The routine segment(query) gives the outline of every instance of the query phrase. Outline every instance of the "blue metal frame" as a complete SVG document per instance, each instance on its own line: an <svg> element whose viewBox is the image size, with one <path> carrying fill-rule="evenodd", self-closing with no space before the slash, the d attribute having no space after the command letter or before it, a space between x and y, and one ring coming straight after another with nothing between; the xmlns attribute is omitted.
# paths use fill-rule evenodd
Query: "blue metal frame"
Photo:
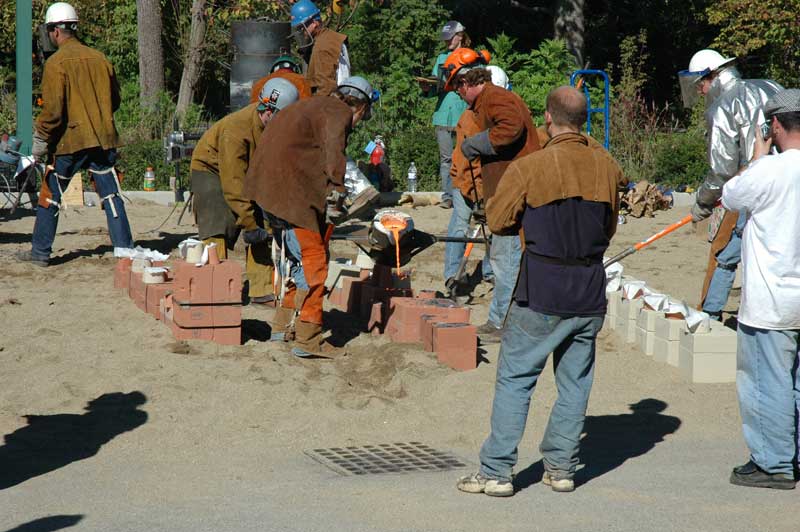
<svg viewBox="0 0 800 532"><path fill-rule="evenodd" d="M574 87L579 76L585 77L590 76L601 76L604 81L604 107L593 108L589 91L587 85L584 83L582 88L587 101L587 133L591 135L591 119L593 113L602 113L604 117L604 140L603 144L606 150L609 150L610 136L610 89L609 78L605 71L588 69L590 70L577 70L572 73L570 79L570 85Z"/></svg>

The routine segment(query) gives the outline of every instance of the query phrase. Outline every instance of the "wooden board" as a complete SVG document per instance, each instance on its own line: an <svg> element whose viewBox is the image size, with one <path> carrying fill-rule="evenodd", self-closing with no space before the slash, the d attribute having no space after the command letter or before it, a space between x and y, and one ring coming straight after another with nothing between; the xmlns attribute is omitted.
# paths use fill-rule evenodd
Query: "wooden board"
<svg viewBox="0 0 800 532"><path fill-rule="evenodd" d="M73 207L84 206L84 192L82 178L82 173L77 173L72 178L69 185L63 194L62 202L66 203L67 207Z"/></svg>

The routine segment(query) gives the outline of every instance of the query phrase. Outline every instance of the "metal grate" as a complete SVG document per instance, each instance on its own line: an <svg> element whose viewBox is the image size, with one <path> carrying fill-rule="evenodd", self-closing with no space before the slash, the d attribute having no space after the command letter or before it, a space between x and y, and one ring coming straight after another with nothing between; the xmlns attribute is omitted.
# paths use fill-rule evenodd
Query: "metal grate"
<svg viewBox="0 0 800 532"><path fill-rule="evenodd" d="M446 471L468 466L459 458L450 453L437 450L419 442L367 445L359 447L352 446L348 447L306 450L305 454L343 475L357 475Z"/></svg>

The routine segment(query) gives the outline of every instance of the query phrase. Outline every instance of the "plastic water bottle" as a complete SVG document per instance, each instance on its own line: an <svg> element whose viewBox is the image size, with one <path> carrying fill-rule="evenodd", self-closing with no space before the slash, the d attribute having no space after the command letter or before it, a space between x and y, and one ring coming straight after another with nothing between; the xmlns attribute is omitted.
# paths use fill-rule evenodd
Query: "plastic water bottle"
<svg viewBox="0 0 800 532"><path fill-rule="evenodd" d="M143 187L144 191L155 191L155 175L153 167L147 166L144 176Z"/></svg>
<svg viewBox="0 0 800 532"><path fill-rule="evenodd" d="M417 192L417 170L414 162L412 161L409 167L407 177L407 191L413 193Z"/></svg>

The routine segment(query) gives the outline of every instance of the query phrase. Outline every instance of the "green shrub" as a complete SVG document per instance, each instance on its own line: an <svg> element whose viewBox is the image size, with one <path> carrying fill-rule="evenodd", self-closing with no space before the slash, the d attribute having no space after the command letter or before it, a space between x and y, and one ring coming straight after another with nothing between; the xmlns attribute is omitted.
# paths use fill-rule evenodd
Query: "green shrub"
<svg viewBox="0 0 800 532"><path fill-rule="evenodd" d="M653 182L673 186L684 184L696 187L702 181L709 169L706 153L706 144L702 129L696 128L691 128L687 130L659 134L655 146Z"/></svg>

